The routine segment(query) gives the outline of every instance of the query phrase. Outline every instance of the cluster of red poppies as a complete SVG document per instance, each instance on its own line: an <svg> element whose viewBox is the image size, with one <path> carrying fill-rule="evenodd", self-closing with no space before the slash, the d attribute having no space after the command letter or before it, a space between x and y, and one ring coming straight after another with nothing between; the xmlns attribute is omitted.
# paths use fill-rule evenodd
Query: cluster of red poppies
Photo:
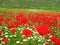
<svg viewBox="0 0 60 45"><path fill-rule="evenodd" d="M60 13L48 12L34 13L27 13L27 15L22 12L14 15L12 12L8 12L8 13L5 12L4 14L0 14L0 25L1 27L3 23L10 29L13 34L15 34L17 30L14 28L18 27L22 27L20 26L26 27L26 28L31 26L33 29L37 29L36 30L39 34L40 35L45 36L45 37L50 39L55 45L60 45L60 38L56 37L56 30L53 28L54 29L50 30L50 27L53 26L57 28L59 31L60 29L60 22L59 24L60 18ZM32 36L33 33L32 32L30 29L26 29L22 30L22 35L27 36ZM6 38L2 38L2 40L0 40L4 43L6 43L8 39ZM0 29L0 35L4 34L3 33L2 29ZM7 13L9 17L6 18L5 16L7 15ZM46 45L50 45L48 42ZM49 36L49 34L50 34L50 35Z"/></svg>
<svg viewBox="0 0 60 45"><path fill-rule="evenodd" d="M29 13L27 15L22 12L17 14L14 14L12 12L8 12L8 14L10 17L4 18L4 16L6 16L7 14L4 13L4 14L0 14L0 26L3 21L5 24L7 24L9 28L12 28L21 25L27 24L27 25L33 25L33 24L41 25L41 24L48 24L52 26L53 25L53 26L56 26L56 27L59 26L60 24L58 24L58 22L60 20L60 13L53 13L53 12L42 12L42 13L36 13L35 15L34 13ZM14 21L13 20L14 20ZM12 26L13 25L13 26ZM12 27L11 26L12 26Z"/></svg>

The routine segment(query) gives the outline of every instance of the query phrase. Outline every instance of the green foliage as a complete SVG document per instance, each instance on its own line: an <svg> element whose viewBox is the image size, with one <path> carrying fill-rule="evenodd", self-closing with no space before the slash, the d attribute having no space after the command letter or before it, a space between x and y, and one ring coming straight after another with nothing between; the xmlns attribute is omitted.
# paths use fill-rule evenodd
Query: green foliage
<svg viewBox="0 0 60 45"><path fill-rule="evenodd" d="M6 8L31 8L34 9L32 8L38 9L42 8L43 9L60 9L60 0L0 0L0 8L3 8L1 7Z"/></svg>

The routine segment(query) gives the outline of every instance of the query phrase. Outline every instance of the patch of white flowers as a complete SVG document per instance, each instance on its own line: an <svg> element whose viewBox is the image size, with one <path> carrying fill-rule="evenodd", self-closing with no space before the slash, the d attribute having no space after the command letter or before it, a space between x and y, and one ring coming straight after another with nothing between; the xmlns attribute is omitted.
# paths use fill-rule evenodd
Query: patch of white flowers
<svg viewBox="0 0 60 45"><path fill-rule="evenodd" d="M20 43L20 41L16 41L16 43Z"/></svg>
<svg viewBox="0 0 60 45"><path fill-rule="evenodd" d="M32 39L33 39L33 37L29 37Z"/></svg>
<svg viewBox="0 0 60 45"><path fill-rule="evenodd" d="M8 38L8 35L5 35L6 38Z"/></svg>
<svg viewBox="0 0 60 45"><path fill-rule="evenodd" d="M28 39L31 39L29 36Z"/></svg>
<svg viewBox="0 0 60 45"><path fill-rule="evenodd" d="M5 32L5 34L8 34L8 32Z"/></svg>
<svg viewBox="0 0 60 45"><path fill-rule="evenodd" d="M11 34L9 37L13 37Z"/></svg>
<svg viewBox="0 0 60 45"><path fill-rule="evenodd" d="M15 37L16 37L16 35L12 35Z"/></svg>
<svg viewBox="0 0 60 45"><path fill-rule="evenodd" d="M22 39L23 42L18 41L15 42L15 43L19 44L17 43L24 44L22 43L30 40L31 38L32 40L32 41L37 39L38 42L44 42L45 39L46 38L38 34L38 32L34 29L33 31L33 28L28 27L25 29L28 29L32 31L33 35L31 37L27 37L24 39ZM6 26L4 27L6 30L6 32L0 36L5 36L5 37L9 39L7 40L12 40L7 37L11 37L10 38L14 37L18 38L16 34L10 35L11 36L8 35L10 31L8 33L8 29ZM22 34L22 29L23 31L25 27L19 27L15 29L21 32L19 33ZM24 35L20 35L24 38L26 36ZM46 41L49 42L51 40L49 39ZM1 41L3 39L1 38L0 38ZM1 29L3 28L1 27L0 25ZM52 36L53 35L49 36L52 37ZM2 42L3 44L5 43L3 42ZM46 43L42 44L45 45L45 44ZM38 44L36 45L41 45L39 44ZM10 30L12 30L11 28ZM2 45L2 44L1 43L1 45Z"/></svg>
<svg viewBox="0 0 60 45"><path fill-rule="evenodd" d="M23 39L23 41L28 41L28 39Z"/></svg>

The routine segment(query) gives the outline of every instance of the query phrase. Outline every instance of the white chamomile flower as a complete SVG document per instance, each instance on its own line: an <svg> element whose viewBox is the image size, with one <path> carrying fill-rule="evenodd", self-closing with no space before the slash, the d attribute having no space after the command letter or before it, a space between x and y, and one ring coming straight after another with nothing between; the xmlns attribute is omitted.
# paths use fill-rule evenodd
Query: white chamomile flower
<svg viewBox="0 0 60 45"><path fill-rule="evenodd" d="M9 38L8 40L10 40Z"/></svg>
<svg viewBox="0 0 60 45"><path fill-rule="evenodd" d="M34 37L33 40L35 40Z"/></svg>
<svg viewBox="0 0 60 45"><path fill-rule="evenodd" d="M25 35L22 35L22 37L25 37Z"/></svg>
<svg viewBox="0 0 60 45"><path fill-rule="evenodd" d="M9 37L14 37L12 35Z"/></svg>
<svg viewBox="0 0 60 45"><path fill-rule="evenodd" d="M42 40L42 38L38 38L38 40Z"/></svg>
<svg viewBox="0 0 60 45"><path fill-rule="evenodd" d="M6 38L8 38L8 35L5 35Z"/></svg>
<svg viewBox="0 0 60 45"><path fill-rule="evenodd" d="M39 36L39 38L44 38L41 36Z"/></svg>
<svg viewBox="0 0 60 45"><path fill-rule="evenodd" d="M32 30L31 27L29 30L33 31Z"/></svg>
<svg viewBox="0 0 60 45"><path fill-rule="evenodd" d="M15 37L16 37L16 35L12 35Z"/></svg>
<svg viewBox="0 0 60 45"><path fill-rule="evenodd" d="M21 30L21 28L18 28L18 30Z"/></svg>
<svg viewBox="0 0 60 45"><path fill-rule="evenodd" d="M29 29L29 27L26 28Z"/></svg>
<svg viewBox="0 0 60 45"><path fill-rule="evenodd" d="M39 38L36 36L34 36L34 38Z"/></svg>
<svg viewBox="0 0 60 45"><path fill-rule="evenodd" d="M34 30L33 33L36 33Z"/></svg>
<svg viewBox="0 0 60 45"><path fill-rule="evenodd" d="M20 42L20 44L23 44L23 42Z"/></svg>
<svg viewBox="0 0 60 45"><path fill-rule="evenodd" d="M51 41L49 38L47 41Z"/></svg>
<svg viewBox="0 0 60 45"><path fill-rule="evenodd" d="M20 41L16 41L16 43L20 43Z"/></svg>
<svg viewBox="0 0 60 45"><path fill-rule="evenodd" d="M23 39L23 41L28 41L28 39Z"/></svg>
<svg viewBox="0 0 60 45"><path fill-rule="evenodd" d="M38 33L37 30L35 33L39 34Z"/></svg>
<svg viewBox="0 0 60 45"><path fill-rule="evenodd" d="M39 43L41 40L38 40Z"/></svg>
<svg viewBox="0 0 60 45"><path fill-rule="evenodd" d="M32 39L33 39L33 37L29 37Z"/></svg>
<svg viewBox="0 0 60 45"><path fill-rule="evenodd" d="M22 32L23 31L19 32L22 33Z"/></svg>
<svg viewBox="0 0 60 45"><path fill-rule="evenodd" d="M51 38L53 36L51 35L48 37Z"/></svg>
<svg viewBox="0 0 60 45"><path fill-rule="evenodd" d="M9 29L5 26L4 27L5 29Z"/></svg>
<svg viewBox="0 0 60 45"><path fill-rule="evenodd" d="M44 40L46 38L43 37L42 39Z"/></svg>
<svg viewBox="0 0 60 45"><path fill-rule="evenodd" d="M31 39L29 36L28 39Z"/></svg>
<svg viewBox="0 0 60 45"><path fill-rule="evenodd" d="M45 45L45 43L42 44Z"/></svg>
<svg viewBox="0 0 60 45"><path fill-rule="evenodd" d="M1 41L3 39L1 38L0 38Z"/></svg>
<svg viewBox="0 0 60 45"><path fill-rule="evenodd" d="M5 34L8 34L8 32L5 32Z"/></svg>

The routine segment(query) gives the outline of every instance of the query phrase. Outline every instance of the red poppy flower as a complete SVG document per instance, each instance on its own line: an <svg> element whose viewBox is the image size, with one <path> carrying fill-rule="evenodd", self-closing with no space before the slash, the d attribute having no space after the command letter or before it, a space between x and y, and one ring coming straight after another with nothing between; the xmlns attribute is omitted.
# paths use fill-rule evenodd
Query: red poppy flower
<svg viewBox="0 0 60 45"><path fill-rule="evenodd" d="M18 21L14 23L16 24L14 25L19 26L20 24L20 22Z"/></svg>
<svg viewBox="0 0 60 45"><path fill-rule="evenodd" d="M57 24L56 27L59 28L60 28L60 24Z"/></svg>
<svg viewBox="0 0 60 45"><path fill-rule="evenodd" d="M46 20L46 16L45 15L41 15L40 18L40 20L44 20L42 21Z"/></svg>
<svg viewBox="0 0 60 45"><path fill-rule="evenodd" d="M17 14L17 16L22 17L25 15L23 14L25 13L21 12Z"/></svg>
<svg viewBox="0 0 60 45"><path fill-rule="evenodd" d="M50 26L51 20L51 18L47 16L45 22L43 23L48 23Z"/></svg>
<svg viewBox="0 0 60 45"><path fill-rule="evenodd" d="M27 23L28 22L28 18L24 16L21 18L22 23Z"/></svg>
<svg viewBox="0 0 60 45"><path fill-rule="evenodd" d="M57 41L55 43L56 45L60 45L60 38L57 38Z"/></svg>
<svg viewBox="0 0 60 45"><path fill-rule="evenodd" d="M50 45L50 43L46 43L45 45Z"/></svg>
<svg viewBox="0 0 60 45"><path fill-rule="evenodd" d="M50 36L50 34L45 34L44 36L47 38L51 37Z"/></svg>
<svg viewBox="0 0 60 45"><path fill-rule="evenodd" d="M15 23L12 23L8 25L8 28L14 28L15 27Z"/></svg>
<svg viewBox="0 0 60 45"><path fill-rule="evenodd" d="M27 36L32 36L32 31L28 29L22 31L22 35Z"/></svg>
<svg viewBox="0 0 60 45"><path fill-rule="evenodd" d="M56 42L57 38L55 37L51 37L51 41L54 42Z"/></svg>
<svg viewBox="0 0 60 45"><path fill-rule="evenodd" d="M20 19L22 18L18 15L14 17L16 18L15 19L18 21L22 20Z"/></svg>
<svg viewBox="0 0 60 45"><path fill-rule="evenodd" d="M55 35L55 30L52 30L51 33L54 37Z"/></svg>
<svg viewBox="0 0 60 45"><path fill-rule="evenodd" d="M15 34L16 33L16 29L12 29L11 32Z"/></svg>
<svg viewBox="0 0 60 45"><path fill-rule="evenodd" d="M1 42L4 43L5 43L9 40L6 38L2 38Z"/></svg>
<svg viewBox="0 0 60 45"><path fill-rule="evenodd" d="M2 17L0 17L0 21L3 21L5 19Z"/></svg>
<svg viewBox="0 0 60 45"><path fill-rule="evenodd" d="M2 24L1 20L0 22L0 26Z"/></svg>
<svg viewBox="0 0 60 45"><path fill-rule="evenodd" d="M32 15L31 20L35 22L39 21L38 20L38 16L36 15Z"/></svg>
<svg viewBox="0 0 60 45"><path fill-rule="evenodd" d="M20 18L24 16L24 14L22 12L20 13L15 16L15 18L18 22L19 21L22 19Z"/></svg>
<svg viewBox="0 0 60 45"><path fill-rule="evenodd" d="M43 35L49 32L50 32L49 27L49 25L48 24L44 24L39 27L36 27L36 31L37 30L39 34Z"/></svg>
<svg viewBox="0 0 60 45"><path fill-rule="evenodd" d="M50 24L54 26L58 25L57 24L57 22L56 21L52 21Z"/></svg>
<svg viewBox="0 0 60 45"><path fill-rule="evenodd" d="M53 18L53 20L57 22L57 21L59 17L56 15L54 15Z"/></svg>
<svg viewBox="0 0 60 45"><path fill-rule="evenodd" d="M2 30L0 30L0 35L2 35Z"/></svg>
<svg viewBox="0 0 60 45"><path fill-rule="evenodd" d="M51 40L54 44L59 45L60 45L60 38L52 37Z"/></svg>
<svg viewBox="0 0 60 45"><path fill-rule="evenodd" d="M45 15L41 15L39 18L40 25L42 23L47 23L47 16Z"/></svg>
<svg viewBox="0 0 60 45"><path fill-rule="evenodd" d="M34 17L34 14L33 13L29 13L28 16L29 20L32 20L32 17Z"/></svg>
<svg viewBox="0 0 60 45"><path fill-rule="evenodd" d="M10 21L12 19L10 18L6 18L7 21Z"/></svg>
<svg viewBox="0 0 60 45"><path fill-rule="evenodd" d="M28 26L31 26L31 24L32 23L28 22Z"/></svg>
<svg viewBox="0 0 60 45"><path fill-rule="evenodd" d="M3 21L5 22L3 23L8 24L8 21L6 20Z"/></svg>

